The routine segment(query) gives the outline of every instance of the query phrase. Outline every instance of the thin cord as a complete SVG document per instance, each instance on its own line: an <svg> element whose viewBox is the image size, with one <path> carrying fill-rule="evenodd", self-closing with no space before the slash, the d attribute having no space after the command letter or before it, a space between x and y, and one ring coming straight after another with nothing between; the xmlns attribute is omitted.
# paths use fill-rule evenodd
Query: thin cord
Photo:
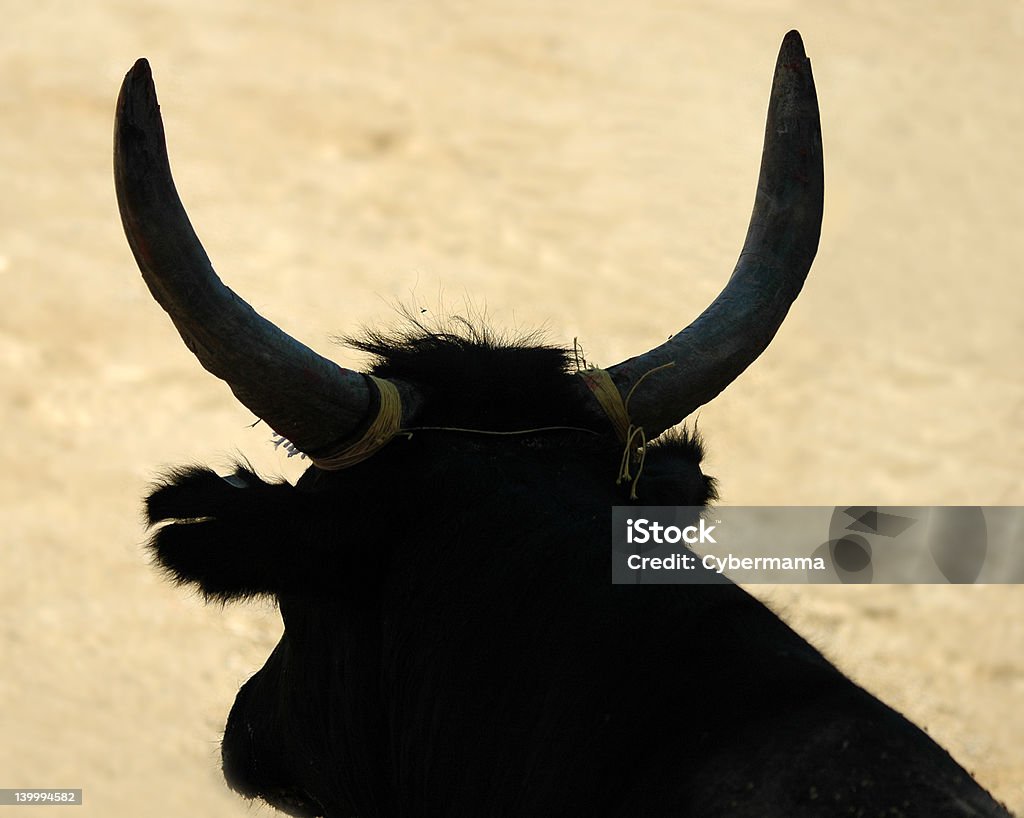
<svg viewBox="0 0 1024 818"><path fill-rule="evenodd" d="M566 426L553 426L519 430L504 431L475 429L458 427L434 426L418 426L414 427L403 427L399 432L403 434L409 433L410 438L413 431L448 431L486 435L523 435L549 431L579 431L597 436L600 434L593 430L580 427Z"/></svg>
<svg viewBox="0 0 1024 818"><path fill-rule="evenodd" d="M585 370L578 373L593 393L609 418L619 438L625 444L616 485L626 481L630 481L630 499L638 500L637 487L645 462L647 441L644 429L632 423L629 418L628 409L629 402L637 389L649 375L664 369L675 366L675 362L671 362L648 370L633 384L624 402L610 374L602 369ZM635 475L631 473L632 465L634 460L638 461Z"/></svg>

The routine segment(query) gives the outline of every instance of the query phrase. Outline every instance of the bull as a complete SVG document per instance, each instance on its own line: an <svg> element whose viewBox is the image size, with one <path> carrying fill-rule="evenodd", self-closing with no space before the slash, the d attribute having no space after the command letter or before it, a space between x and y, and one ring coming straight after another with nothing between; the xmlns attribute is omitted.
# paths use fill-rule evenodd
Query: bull
<svg viewBox="0 0 1024 818"><path fill-rule="evenodd" d="M611 506L635 502L702 507L715 498L715 481L701 471L700 437L670 429L722 391L767 347L804 284L819 242L824 187L819 116L812 73L798 32L785 36L775 70L753 215L738 263L724 290L695 321L654 349L604 370L579 370L570 351L532 341L508 342L482 326L430 327L415 321L398 331L369 333L351 342L376 361L367 374L338 367L265 320L217 278L173 186L150 66L142 59L127 74L118 100L114 144L116 190L125 233L144 280L202 366L228 384L239 401L313 463L295 484L265 481L243 463L225 477L197 465L170 471L146 500L155 560L172 578L220 601L268 595L278 601L285 633L264 666L243 685L229 714L222 744L223 773L233 790L296 816L494 816L630 816L1004 816L1009 814L925 733L852 682L774 614L736 585L616 587L608 579Z"/></svg>

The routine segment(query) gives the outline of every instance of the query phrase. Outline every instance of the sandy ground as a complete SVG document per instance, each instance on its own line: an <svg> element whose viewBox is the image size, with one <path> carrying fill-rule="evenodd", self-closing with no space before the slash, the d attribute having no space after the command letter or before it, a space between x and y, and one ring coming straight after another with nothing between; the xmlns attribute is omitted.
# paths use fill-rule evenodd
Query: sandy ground
<svg viewBox="0 0 1024 818"><path fill-rule="evenodd" d="M656 344L703 309L731 271L749 217L774 57L784 31L799 27L814 64L824 122L827 202L821 250L803 295L767 355L699 416L726 502L737 504L1023 504L1024 299L1019 224L1023 215L1024 4L939 2L832 4L791 1L642 2L306 2L298 14L264 2L3 3L0 42L0 275L5 299L0 316L0 462L0 786L84 787L87 815L247 816L255 810L223 788L217 742L236 689L264 661L281 628L270 606L209 607L161 582L143 556L139 501L160 465L195 460L219 465L240 450L265 471L296 475L226 391L194 362L144 288L119 227L110 172L111 120L119 80L140 54L151 58L160 92L179 189L219 271L266 316L347 365L360 362L330 343L331 334L392 319L394 298L435 310L471 299L503 327L545 327L561 343L579 337L595 362L609 364ZM918 722L1014 809L1024 812L1024 591L1017 587L790 587L758 590L847 673Z"/></svg>

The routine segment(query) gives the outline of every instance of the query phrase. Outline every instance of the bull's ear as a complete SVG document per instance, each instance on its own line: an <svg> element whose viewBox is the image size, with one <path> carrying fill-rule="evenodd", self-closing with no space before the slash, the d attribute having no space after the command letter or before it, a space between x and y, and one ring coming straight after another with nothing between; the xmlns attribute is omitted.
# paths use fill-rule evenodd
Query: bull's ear
<svg viewBox="0 0 1024 818"><path fill-rule="evenodd" d="M291 504L293 488L286 484L269 485L248 469L240 467L225 478L205 467L187 467L168 472L146 500L146 514L150 525L158 526L149 543L155 561L179 584L195 584L207 598L221 600L275 593L275 581L287 544L281 540L278 520L292 517L286 510Z"/></svg>
<svg viewBox="0 0 1024 818"><path fill-rule="evenodd" d="M645 505L662 505L704 507L718 498L715 478L705 475L700 467L706 453L704 443L696 429L690 430L683 428L669 430L648 446L637 488L639 502Z"/></svg>
<svg viewBox="0 0 1024 818"><path fill-rule="evenodd" d="M336 527L329 524L334 515L312 496L285 482L267 483L247 467L240 466L225 478L205 467L190 467L174 470L164 476L147 499L146 512L149 525L158 526L148 544L157 564L178 583L195 585L207 598L221 601L265 595L311 591L339 590L345 579L360 568Z"/></svg>

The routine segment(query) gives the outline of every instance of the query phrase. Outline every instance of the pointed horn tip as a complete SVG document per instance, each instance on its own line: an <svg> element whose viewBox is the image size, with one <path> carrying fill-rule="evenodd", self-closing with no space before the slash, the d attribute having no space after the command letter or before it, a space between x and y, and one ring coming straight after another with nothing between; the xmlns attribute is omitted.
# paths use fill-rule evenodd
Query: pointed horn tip
<svg viewBox="0 0 1024 818"><path fill-rule="evenodd" d="M140 57L126 74L122 84L122 97L130 95L135 97L148 92L155 97L155 87L153 81L151 66L145 57Z"/></svg>
<svg viewBox="0 0 1024 818"><path fill-rule="evenodd" d="M139 57L136 61L128 73L128 76L136 77L144 79L151 78L151 68L147 58L143 57Z"/></svg>
<svg viewBox="0 0 1024 818"><path fill-rule="evenodd" d="M789 64L808 59L805 50L802 38L799 32L795 29L788 32L785 36L781 45L778 60L779 64Z"/></svg>
<svg viewBox="0 0 1024 818"><path fill-rule="evenodd" d="M119 122L124 118L141 128L146 119L152 118L154 113L158 116L159 109L150 64L145 57L138 59L124 77L117 102L117 118Z"/></svg>

